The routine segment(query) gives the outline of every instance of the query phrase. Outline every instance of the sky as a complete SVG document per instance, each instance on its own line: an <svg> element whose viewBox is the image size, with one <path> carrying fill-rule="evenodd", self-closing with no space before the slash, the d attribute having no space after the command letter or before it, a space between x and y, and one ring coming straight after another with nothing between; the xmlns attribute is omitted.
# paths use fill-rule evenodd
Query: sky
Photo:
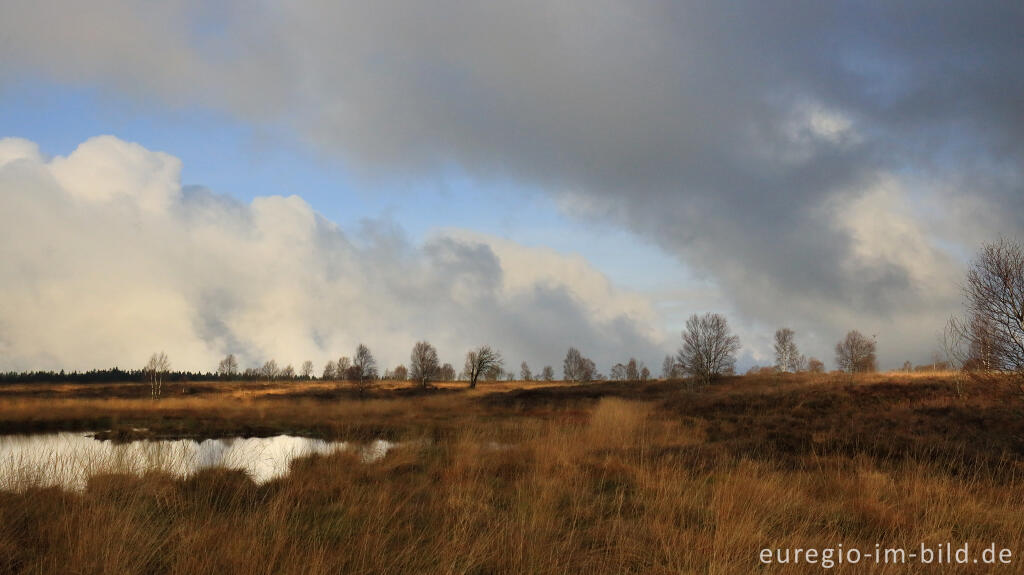
<svg viewBox="0 0 1024 575"><path fill-rule="evenodd" d="M881 368L930 362L944 321L961 307L960 284L972 256L985 241L1020 236L1024 219L1024 35L1024 7L1012 2L593 2L239 2L108 0L90 3L15 0L0 10L0 370L135 367L162 349L177 369L211 370L225 353L236 353L246 368L272 358L282 365L336 359L365 341L385 368L407 361L412 344L426 338L457 367L468 348L487 342L504 352L507 367L559 365L567 347L576 345L604 371L634 355L658 373L663 355L674 353L689 314L722 312L742 341L738 367L771 364L774 329L792 327L802 351L834 367L833 346L851 328L876 338Z"/></svg>

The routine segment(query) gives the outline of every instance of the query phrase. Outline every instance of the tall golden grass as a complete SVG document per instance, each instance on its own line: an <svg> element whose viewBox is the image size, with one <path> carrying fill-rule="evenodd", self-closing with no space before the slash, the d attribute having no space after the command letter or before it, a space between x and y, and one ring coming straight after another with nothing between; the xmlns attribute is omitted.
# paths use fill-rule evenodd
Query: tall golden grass
<svg viewBox="0 0 1024 575"><path fill-rule="evenodd" d="M455 395L328 403L300 400L189 399L150 403L119 400L106 404L70 400L37 417L65 421L92 410L113 418L180 417L238 423L261 419L286 424L303 415L332 430L364 429L373 421L402 436L431 439L391 451L381 462L363 463L355 453L344 452L298 460L288 476L257 486L241 472L210 469L181 480L163 473L99 475L80 494L51 488L0 493L0 571L16 573L578 573L820 573L821 565L760 566L757 556L762 548L905 547L951 542L979 549L993 542L1014 550L1014 563L994 572L1019 572L1017 552L1024 552L1024 493L1017 456L1008 452L970 467L961 464L976 443L928 450L930 438L941 431L918 426L912 415L943 417L954 403L941 377L899 379L879 374L842 389L826 377L778 382L739 378L703 392L675 392L668 386L642 392L612 386L604 397L557 402L483 401L478 396ZM871 409L919 433L920 447L882 452L865 443L863 451L828 447L846 432L865 437L853 409ZM777 440L777 419L798 427L818 416L821 411L836 428L807 430L814 440L795 444ZM930 573L926 566L912 564L843 566L841 573ZM975 390L970 410L1018 409L986 390ZM26 417L43 406L31 399L0 403L0 416ZM985 574L991 566L968 565L956 572ZM739 420L723 424L725 415L737 413Z"/></svg>

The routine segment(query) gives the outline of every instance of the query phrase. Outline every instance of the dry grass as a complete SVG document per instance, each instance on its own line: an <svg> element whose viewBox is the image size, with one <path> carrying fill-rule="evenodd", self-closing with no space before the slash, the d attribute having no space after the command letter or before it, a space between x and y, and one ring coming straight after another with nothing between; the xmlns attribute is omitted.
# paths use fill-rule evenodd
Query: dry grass
<svg viewBox="0 0 1024 575"><path fill-rule="evenodd" d="M161 474L97 476L82 494L44 488L0 495L0 572L164 573L819 573L819 565L760 568L757 557L761 548L915 546L949 541L978 549L992 542L1014 550L1014 564L992 572L1017 572L1017 553L1024 550L1024 491L1020 474L1021 407L999 389L973 389L967 399L956 398L945 375L881 374L846 382L827 375L813 378L739 378L701 392L687 393L670 384L622 385L437 394L361 401L243 398L228 393L167 401L6 399L0 402L0 419L34 423L150 419L154 428L175 429L180 417L202 430L281 429L304 420L310 428L338 434L375 427L403 437L430 439L395 450L379 462L364 465L353 452L297 460L290 476L257 486L240 472L209 469L184 480ZM929 569L912 564L836 568L841 573L918 573ZM957 573L986 573L985 565L969 565Z"/></svg>

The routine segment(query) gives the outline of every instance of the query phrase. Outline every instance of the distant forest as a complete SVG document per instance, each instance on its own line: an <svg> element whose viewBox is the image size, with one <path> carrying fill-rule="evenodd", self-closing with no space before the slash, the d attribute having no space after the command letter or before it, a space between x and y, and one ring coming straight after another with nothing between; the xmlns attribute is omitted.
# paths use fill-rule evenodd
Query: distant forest
<svg viewBox="0 0 1024 575"><path fill-rule="evenodd" d="M82 372L75 371L67 372L63 370L59 371L0 372L0 384L49 382L47 383L98 383L137 382L142 383L147 381L147 372L143 369L124 370L116 367L111 369L93 370ZM228 378L213 372L170 371L164 374L165 381L215 381L228 379L235 380L247 380L266 379L259 375L239 373ZM295 379L304 379L297 376Z"/></svg>

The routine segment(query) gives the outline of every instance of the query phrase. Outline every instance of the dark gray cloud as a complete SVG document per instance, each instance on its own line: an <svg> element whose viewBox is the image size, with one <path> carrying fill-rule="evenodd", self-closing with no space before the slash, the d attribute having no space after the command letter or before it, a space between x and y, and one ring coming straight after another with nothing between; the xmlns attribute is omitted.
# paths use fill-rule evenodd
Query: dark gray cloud
<svg viewBox="0 0 1024 575"><path fill-rule="evenodd" d="M1014 2L561 2L305 2L278 4L229 3L215 12L191 1L160 7L130 0L111 0L91 9L84 27L66 3L9 3L0 11L6 75L40 70L62 79L106 82L170 102L221 106L246 118L287 122L313 142L368 174L426 174L455 165L479 177L520 180L561 198L569 213L619 224L645 236L714 280L732 309L753 326L786 323L821 334L815 348L821 354L849 327L878 332L885 360L924 359L934 345L932 334L955 306L962 259L983 238L1021 231L1024 202L1024 65L1024 7ZM43 25L55 31L56 40L32 32Z"/></svg>

